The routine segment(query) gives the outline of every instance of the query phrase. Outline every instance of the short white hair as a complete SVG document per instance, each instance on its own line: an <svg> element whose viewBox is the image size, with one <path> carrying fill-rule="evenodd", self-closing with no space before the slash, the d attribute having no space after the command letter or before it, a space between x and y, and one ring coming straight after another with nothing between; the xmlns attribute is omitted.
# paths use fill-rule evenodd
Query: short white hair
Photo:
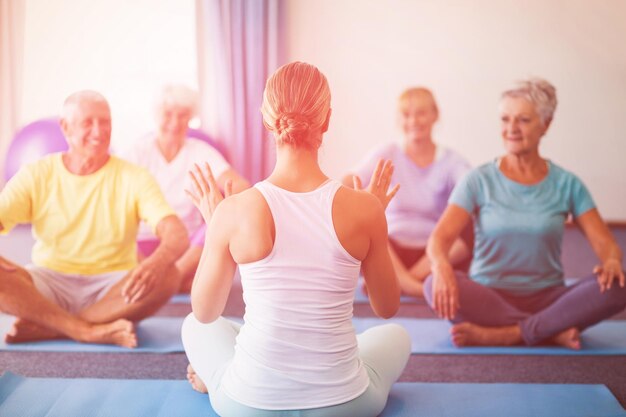
<svg viewBox="0 0 626 417"><path fill-rule="evenodd" d="M198 93L194 90L184 85L178 84L170 84L163 87L156 101L156 108L158 112L169 106L176 106L189 109L192 117L196 116L198 112L199 100Z"/></svg>
<svg viewBox="0 0 626 417"><path fill-rule="evenodd" d="M64 101L61 113L61 118L68 121L72 121L80 104L86 102L103 103L110 109L108 102L104 96L100 93L92 90L81 90L70 95Z"/></svg>
<svg viewBox="0 0 626 417"><path fill-rule="evenodd" d="M514 87L503 92L501 96L502 99L509 97L525 99L534 105L537 112L540 116L544 125L550 122L553 118L557 105L556 89L551 83L546 80L541 78L534 77L525 80L521 80L516 83Z"/></svg>

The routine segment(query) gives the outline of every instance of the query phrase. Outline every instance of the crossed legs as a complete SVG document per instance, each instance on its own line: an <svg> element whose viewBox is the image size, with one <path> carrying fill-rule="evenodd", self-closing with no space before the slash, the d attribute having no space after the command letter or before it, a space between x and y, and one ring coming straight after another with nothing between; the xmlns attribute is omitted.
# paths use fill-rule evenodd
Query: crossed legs
<svg viewBox="0 0 626 417"><path fill-rule="evenodd" d="M187 377L194 389L209 394L212 406L221 416L254 417L275 417L285 414L283 410L263 410L245 406L231 399L219 389L221 378L234 354L235 340L241 325L221 317L209 324L201 324L191 313L184 321L182 329L182 338L185 351L190 362ZM410 356L411 342L406 330L397 324L386 324L369 329L357 336L360 357L364 364L370 379L370 383L366 391L358 397L345 403L333 406L302 410L297 414L305 417L377 416L385 406L392 385L400 376Z"/></svg>
<svg viewBox="0 0 626 417"><path fill-rule="evenodd" d="M157 287L138 302L127 304L121 295L121 289L130 276L126 276L113 286L99 301L73 315L47 298L37 290L28 271L0 257L0 262L5 265L0 270L0 310L8 314L18 317L12 328L5 336L6 343L16 343L28 341L58 338L69 338L81 342L113 344L134 348L137 344L133 323L151 315L175 293L179 284L178 276L174 272L173 267L165 276L171 278L161 286Z"/></svg>
<svg viewBox="0 0 626 417"><path fill-rule="evenodd" d="M460 297L460 307L451 330L452 341L458 346L479 345L504 346L524 343L528 345L549 342L575 349L580 349L580 332L589 327L617 313L626 307L626 289L615 285L610 290L600 293L598 285L594 276L587 277L571 287L560 286L548 288L527 296L516 296L485 287L469 279L465 274L457 272L457 279ZM432 307L432 276L426 280L425 297Z"/></svg>

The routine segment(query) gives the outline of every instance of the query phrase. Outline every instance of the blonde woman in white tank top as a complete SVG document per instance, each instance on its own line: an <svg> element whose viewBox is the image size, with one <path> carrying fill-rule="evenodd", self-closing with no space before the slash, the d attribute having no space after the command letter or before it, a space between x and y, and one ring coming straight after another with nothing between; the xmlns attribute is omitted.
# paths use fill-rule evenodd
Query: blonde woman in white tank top
<svg viewBox="0 0 626 417"><path fill-rule="evenodd" d="M395 314L399 305L400 289L390 260L384 210L398 188L388 191L393 168L390 162L379 162L368 190L362 190L356 177L354 191L325 176L318 163L318 150L330 119L330 93L325 76L316 67L296 61L280 68L267 82L262 109L265 125L275 136L277 161L272 174L253 188L236 195L223 199L208 166L197 167L191 173L195 187L188 193L202 213L208 225L206 241L191 293L193 311L183 323L182 338L189 361L188 378L195 389L208 393L214 410L221 416L249 417L294 415L308 417L376 416L384 409L391 386L402 372L410 354L410 338L402 327L393 324L381 325L356 336L351 320L353 299L360 269L365 277L373 310L379 317L388 318ZM246 308L243 325L221 318L237 264L240 270Z"/></svg>

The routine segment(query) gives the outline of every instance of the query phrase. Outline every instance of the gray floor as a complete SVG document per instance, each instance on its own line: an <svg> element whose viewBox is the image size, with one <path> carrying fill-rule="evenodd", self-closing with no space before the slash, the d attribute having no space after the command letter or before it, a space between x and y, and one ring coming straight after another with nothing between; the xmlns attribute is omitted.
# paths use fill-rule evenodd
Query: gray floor
<svg viewBox="0 0 626 417"><path fill-rule="evenodd" d="M607 385L623 406L626 407L626 358L622 356L534 356L512 355L413 355L401 378L402 381L437 382L515 382L538 383L582 383ZM18 352L0 352L0 372L6 370L32 377L75 377L161 379L184 379L187 362L184 354L60 353ZM582 237L568 233L564 248L564 257L574 257L565 263L568 276L585 275L595 260L581 242ZM0 254L17 261L28 261L28 251L23 250L29 241L28 229L21 229L7 237L0 238ZM236 287L232 293L224 315L239 316L243 315L243 304L240 288ZM434 317L431 311L424 305L407 304L402 306L398 315L405 317ZM167 316L184 316L190 312L189 305L167 305L157 314ZM355 316L372 316L372 312L368 305L355 305ZM617 233L623 248L626 235L626 229L619 229ZM624 311L612 319L626 319Z"/></svg>

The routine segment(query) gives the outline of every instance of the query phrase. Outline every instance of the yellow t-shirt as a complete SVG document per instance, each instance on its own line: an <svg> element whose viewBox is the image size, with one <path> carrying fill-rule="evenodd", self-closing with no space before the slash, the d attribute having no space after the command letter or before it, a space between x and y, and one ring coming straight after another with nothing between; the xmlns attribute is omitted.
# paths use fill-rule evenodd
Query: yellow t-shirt
<svg viewBox="0 0 626 417"><path fill-rule="evenodd" d="M154 230L161 219L175 213L167 203L156 181L147 170L113 156L97 172L87 175L76 175L69 172L63 163L61 153L49 155L37 162L25 166L8 182L0 194L0 222L4 228L3 234L19 223L32 223L36 242L32 254L33 264L60 272L91 275L115 271L132 269L137 263L136 254L136 236L140 219L146 221Z"/></svg>

